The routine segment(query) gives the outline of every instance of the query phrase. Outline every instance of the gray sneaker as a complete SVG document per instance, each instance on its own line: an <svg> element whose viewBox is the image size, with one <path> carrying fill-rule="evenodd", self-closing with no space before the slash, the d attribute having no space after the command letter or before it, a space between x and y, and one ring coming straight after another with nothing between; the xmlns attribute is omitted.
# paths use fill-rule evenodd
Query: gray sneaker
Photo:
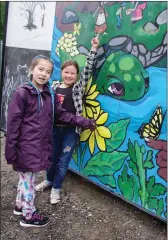
<svg viewBox="0 0 168 240"><path fill-rule="evenodd" d="M52 184L46 180L43 181L39 184L35 186L35 190L38 191L43 191L48 188L52 186Z"/></svg>
<svg viewBox="0 0 168 240"><path fill-rule="evenodd" d="M60 200L60 191L61 190L52 188L50 196L50 202L51 204L55 204L59 202Z"/></svg>

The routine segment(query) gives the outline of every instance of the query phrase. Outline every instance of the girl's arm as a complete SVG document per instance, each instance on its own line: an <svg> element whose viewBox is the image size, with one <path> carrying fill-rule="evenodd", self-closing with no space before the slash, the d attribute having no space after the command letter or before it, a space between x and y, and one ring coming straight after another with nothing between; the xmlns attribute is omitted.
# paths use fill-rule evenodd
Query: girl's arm
<svg viewBox="0 0 168 240"><path fill-rule="evenodd" d="M82 127L83 128L89 128L90 130L94 130L96 126L95 120L85 118L81 116L77 116L72 114L68 112L64 109L63 109L61 104L57 99L58 98L54 98L56 99L55 103L55 114L57 119L65 122L69 124L70 124Z"/></svg>
<svg viewBox="0 0 168 240"><path fill-rule="evenodd" d="M88 53L86 64L80 76L80 78L78 82L78 83L84 91L85 89L85 88L92 74L94 65L96 58L97 53L97 49L99 45L99 41L97 37L93 38L91 42L92 46L89 55Z"/></svg>
<svg viewBox="0 0 168 240"><path fill-rule="evenodd" d="M18 140L20 133L20 129L23 117L25 106L25 93L19 89L17 90L16 90L10 102L8 110L7 129L6 139L5 150L5 157L7 161L8 164L12 164L15 160L17 156L17 146Z"/></svg>

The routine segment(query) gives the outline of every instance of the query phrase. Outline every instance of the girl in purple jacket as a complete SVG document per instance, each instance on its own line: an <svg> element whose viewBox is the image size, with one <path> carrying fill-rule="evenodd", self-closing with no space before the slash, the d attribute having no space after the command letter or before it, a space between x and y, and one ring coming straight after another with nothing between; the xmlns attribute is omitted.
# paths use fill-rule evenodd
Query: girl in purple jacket
<svg viewBox="0 0 168 240"><path fill-rule="evenodd" d="M53 70L53 62L44 56L38 56L33 59L30 69L31 71L31 81L16 89L9 106L7 126L6 144L5 149L5 156L8 164L12 164L15 171L19 172L19 180L17 192L16 203L14 214L21 215L20 225L26 227L41 227L46 226L49 222L49 218L39 214L34 205L35 191L35 183L36 173L43 170L47 170L51 166L52 158L52 138L53 116L53 111L55 112L58 119L65 122L93 130L95 127L95 122L92 120L84 118L80 116L76 116L65 111L57 99L51 97L51 93L48 81Z"/></svg>

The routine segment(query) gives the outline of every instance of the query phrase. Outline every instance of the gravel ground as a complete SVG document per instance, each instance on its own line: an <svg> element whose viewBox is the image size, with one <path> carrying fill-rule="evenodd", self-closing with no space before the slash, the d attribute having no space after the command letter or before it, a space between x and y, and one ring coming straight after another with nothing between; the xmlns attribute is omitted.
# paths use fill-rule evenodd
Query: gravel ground
<svg viewBox="0 0 168 240"><path fill-rule="evenodd" d="M31 228L23 228L19 226L19 218L13 215L13 211L15 200L18 177L16 173L12 170L11 166L6 164L4 157L4 139L2 136L1 141L1 240L13 239L20 240L41 240L45 239L62 240L143 240L166 240L167 225L160 221L139 210L131 205L116 197L107 192L77 175L69 171L66 178L62 191L62 201L55 206L51 206L49 202L49 197L50 191L48 190L42 193L37 193L36 198L36 205L39 209L39 210L48 215L51 219L50 223L43 229ZM38 177L37 181L40 182L44 177L44 171Z"/></svg>

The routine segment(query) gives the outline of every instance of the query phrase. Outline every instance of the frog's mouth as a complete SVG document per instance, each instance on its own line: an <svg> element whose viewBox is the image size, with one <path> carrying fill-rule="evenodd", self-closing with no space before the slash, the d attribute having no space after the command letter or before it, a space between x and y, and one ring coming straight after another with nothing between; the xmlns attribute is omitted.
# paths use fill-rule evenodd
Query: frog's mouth
<svg viewBox="0 0 168 240"><path fill-rule="evenodd" d="M109 84L108 90L110 93L112 95L116 97L119 97L124 96L125 92L125 89L123 84L117 79L110 79L111 81L110 86Z"/></svg>

